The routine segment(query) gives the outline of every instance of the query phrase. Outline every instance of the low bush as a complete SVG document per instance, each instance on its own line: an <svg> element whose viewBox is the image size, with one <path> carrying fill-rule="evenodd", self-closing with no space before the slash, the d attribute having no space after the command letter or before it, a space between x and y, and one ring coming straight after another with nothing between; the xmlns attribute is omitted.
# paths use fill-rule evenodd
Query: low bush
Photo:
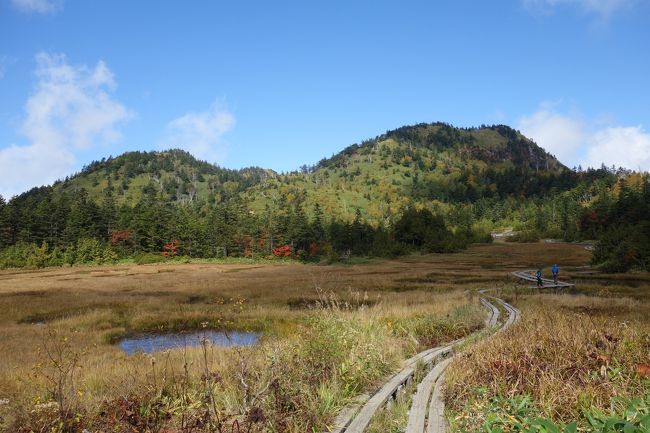
<svg viewBox="0 0 650 433"><path fill-rule="evenodd" d="M80 239L77 243L63 250L58 247L50 248L47 243L43 243L40 247L33 243L18 243L8 247L0 252L0 269L13 268L41 268L49 266L58 266L80 264L94 264L115 263L119 259L117 252L109 246L103 244L95 239Z"/></svg>
<svg viewBox="0 0 650 433"><path fill-rule="evenodd" d="M575 433L579 432L600 433L646 433L650 431L650 393L643 397L634 399L614 398L610 409L604 411L592 408L584 408L582 420L565 423L554 421L545 416L542 409L536 406L530 396L495 397L486 402L474 401L469 403L465 409L463 415L458 415L453 418L454 430L463 433L519 432L524 433ZM476 422L477 418L482 419L479 426Z"/></svg>
<svg viewBox="0 0 650 433"><path fill-rule="evenodd" d="M139 265L150 264L161 263L167 260L162 254L157 254L141 252L135 255L133 259L135 263Z"/></svg>
<svg viewBox="0 0 650 433"><path fill-rule="evenodd" d="M30 243L17 243L0 252L0 269L25 267L36 268L46 267L48 264L47 244L42 244L40 248L36 244Z"/></svg>
<svg viewBox="0 0 650 433"><path fill-rule="evenodd" d="M540 234L536 230L532 230L523 230L516 233L512 236L506 238L506 242L514 242L527 243L538 242L540 239Z"/></svg>
<svg viewBox="0 0 650 433"><path fill-rule="evenodd" d="M448 372L448 389L445 396L448 407L455 413L462 431L518 431L545 432L562 431L540 425L538 429L527 430L491 429L485 426L511 416L529 418L528 407L540 409L534 415L550 419L559 427L577 421L579 427L586 428L592 422L587 414L609 413L613 397L620 397L631 401L647 393L650 382L637 372L639 365L645 365L650 348L649 330L638 322L622 322L609 315L588 315L564 311L550 307L540 307L539 301L535 307L525 310L520 323L497 337L472 347L453 364ZM521 401L506 400L512 396L529 396ZM517 410L526 411L517 416ZM616 432L620 430L602 430Z"/></svg>

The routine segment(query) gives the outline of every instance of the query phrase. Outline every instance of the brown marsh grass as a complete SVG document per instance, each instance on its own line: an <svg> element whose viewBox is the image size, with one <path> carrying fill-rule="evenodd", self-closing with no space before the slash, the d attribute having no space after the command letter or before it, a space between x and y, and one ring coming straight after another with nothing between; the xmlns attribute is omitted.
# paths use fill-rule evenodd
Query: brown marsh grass
<svg viewBox="0 0 650 433"><path fill-rule="evenodd" d="M585 288L580 291L594 295L548 294L533 293L525 295L504 292L503 296L515 300L522 312L521 322L502 334L471 347L450 366L447 376L446 402L456 418L456 427L469 431L484 431L480 428L486 420L487 406L497 398L530 397L538 414L560 422L583 421L584 411L596 409L607 413L615 396L630 399L646 396L650 389L650 379L639 373L639 366L650 363L650 287L635 288L635 298L602 296L606 292L599 287Z"/></svg>
<svg viewBox="0 0 650 433"><path fill-rule="evenodd" d="M372 389L408 356L423 348L464 335L479 327L483 318L474 289L489 287L512 288L509 271L560 262L563 278L582 272L591 254L578 244L481 244L459 254L411 256L396 260L332 266L295 264L259 265L193 263L134 266L82 267L0 272L0 402L0 425L57 431L190 431L231 431L238 422L254 431L303 431L324 426L344 403L358 392ZM123 336L149 332L164 332L205 328L261 331L265 337L259 346L244 349L192 348L149 355L126 356L113 343ZM72 419L57 425L52 403L57 393L51 379L57 379L56 363L45 352L60 349L63 360L78 359L69 382L63 384ZM572 307L568 302L563 308L568 313Z"/></svg>

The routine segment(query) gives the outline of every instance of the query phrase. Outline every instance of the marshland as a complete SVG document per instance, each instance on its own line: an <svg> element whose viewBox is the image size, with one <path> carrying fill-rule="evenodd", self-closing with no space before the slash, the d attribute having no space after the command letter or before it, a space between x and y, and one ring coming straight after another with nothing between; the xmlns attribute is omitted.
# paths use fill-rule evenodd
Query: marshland
<svg viewBox="0 0 650 433"><path fill-rule="evenodd" d="M614 284L617 277L597 274L607 284L579 284L568 292L554 289L534 290L511 278L508 272L534 267L539 263L561 262L565 280L584 273L591 254L581 244L480 244L458 254L412 255L394 260L365 260L359 263L324 265L289 263L265 264L167 263L163 264L50 268L38 270L4 270L0 275L0 333L3 351L0 366L0 414L5 431L258 431L326 431L340 410L360 393L370 393L395 372L405 359L422 350L480 331L487 313L478 302L477 289L490 288L523 311L520 324L490 339L484 334L463 347L447 373L445 397L453 426L463 431L475 431L489 415L476 415L486 406L503 418L503 428L513 428L509 417L513 402L526 402L521 417L544 417L558 423L585 422L584 409L610 411L613 399L645 398L649 381L640 369L648 361L650 318L649 285ZM255 345L220 347L203 338L197 344L159 352L127 354L116 344L124 337L191 332L254 332L262 337ZM400 432L410 396L404 394L401 417L398 403L380 424Z"/></svg>

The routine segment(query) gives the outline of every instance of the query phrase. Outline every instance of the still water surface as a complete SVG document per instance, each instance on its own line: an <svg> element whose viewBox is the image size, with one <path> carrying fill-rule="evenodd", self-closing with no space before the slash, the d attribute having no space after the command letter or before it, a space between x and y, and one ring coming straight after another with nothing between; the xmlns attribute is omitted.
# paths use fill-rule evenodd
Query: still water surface
<svg viewBox="0 0 650 433"><path fill-rule="evenodd" d="M213 344L221 347L242 346L250 346L256 344L259 339L260 335L255 333L247 332L230 331L226 332L222 331L209 331L185 332L170 334L144 335L131 338L125 338L119 342L119 347L128 354L133 354L137 352L149 353L186 347L193 347L200 346L201 340L205 338Z"/></svg>

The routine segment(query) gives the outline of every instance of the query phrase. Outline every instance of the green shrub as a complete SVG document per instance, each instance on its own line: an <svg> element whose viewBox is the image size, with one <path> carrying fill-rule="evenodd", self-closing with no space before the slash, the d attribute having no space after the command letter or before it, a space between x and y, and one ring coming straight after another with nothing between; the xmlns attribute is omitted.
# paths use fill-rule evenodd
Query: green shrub
<svg viewBox="0 0 650 433"><path fill-rule="evenodd" d="M625 272L631 269L650 270L650 223L643 223L636 226L628 225L624 224L611 227L607 230L596 244L592 258L592 263L599 266L606 272Z"/></svg>
<svg viewBox="0 0 650 433"><path fill-rule="evenodd" d="M592 408L584 410L584 418L567 424L558 423L542 415L540 408L536 407L529 396L517 396L510 398L497 397L490 400L487 404L476 401L469 403L467 410L468 414L476 411L480 412L481 425L478 429L475 425L477 417L475 412L472 416L458 415L454 418L457 430L462 433L477 432L491 433L496 432L549 433L575 433L579 432L600 433L650 433L650 393L644 397L633 399L613 398L612 403L613 408L608 414Z"/></svg>
<svg viewBox="0 0 650 433"><path fill-rule="evenodd" d="M95 239L91 238L85 238L78 241L76 247L76 252L75 263L81 264L92 263L103 263L103 247L101 243Z"/></svg>
<svg viewBox="0 0 650 433"><path fill-rule="evenodd" d="M134 255L134 262L139 265L159 263L164 262L165 258L161 254L157 254L141 252Z"/></svg>
<svg viewBox="0 0 650 433"><path fill-rule="evenodd" d="M58 247L56 247L51 250L49 254L47 266L63 266L65 263L65 256L64 251L63 251Z"/></svg>
<svg viewBox="0 0 650 433"><path fill-rule="evenodd" d="M9 268L20 268L24 267L35 268L42 268L48 266L61 266L65 264L71 265L76 264L94 264L113 263L119 259L117 252L109 246L105 246L99 241L95 239L82 239L77 244L62 250L58 247L49 250L48 244L44 242L40 247L33 243L18 243L5 249L0 252L0 269Z"/></svg>
<svg viewBox="0 0 650 433"><path fill-rule="evenodd" d="M51 265L51 263L58 263L60 256L60 252L57 248L54 256L48 252L48 245L44 241L39 248L35 243L18 243L3 250L0 254L0 269L9 268L19 268L23 267L36 268L42 268Z"/></svg>
<svg viewBox="0 0 650 433"><path fill-rule="evenodd" d="M76 246L67 257L66 262L70 264L94 264L115 263L119 258L117 252L110 247L93 238L86 238L78 241Z"/></svg>
<svg viewBox="0 0 650 433"><path fill-rule="evenodd" d="M107 246L103 249L102 256L102 263L115 263L119 260L119 256L117 252L115 250L108 246Z"/></svg>
<svg viewBox="0 0 650 433"><path fill-rule="evenodd" d="M529 243L538 242L540 239L540 235L538 231L530 229L518 232L512 236L506 238L506 242L512 242Z"/></svg>

